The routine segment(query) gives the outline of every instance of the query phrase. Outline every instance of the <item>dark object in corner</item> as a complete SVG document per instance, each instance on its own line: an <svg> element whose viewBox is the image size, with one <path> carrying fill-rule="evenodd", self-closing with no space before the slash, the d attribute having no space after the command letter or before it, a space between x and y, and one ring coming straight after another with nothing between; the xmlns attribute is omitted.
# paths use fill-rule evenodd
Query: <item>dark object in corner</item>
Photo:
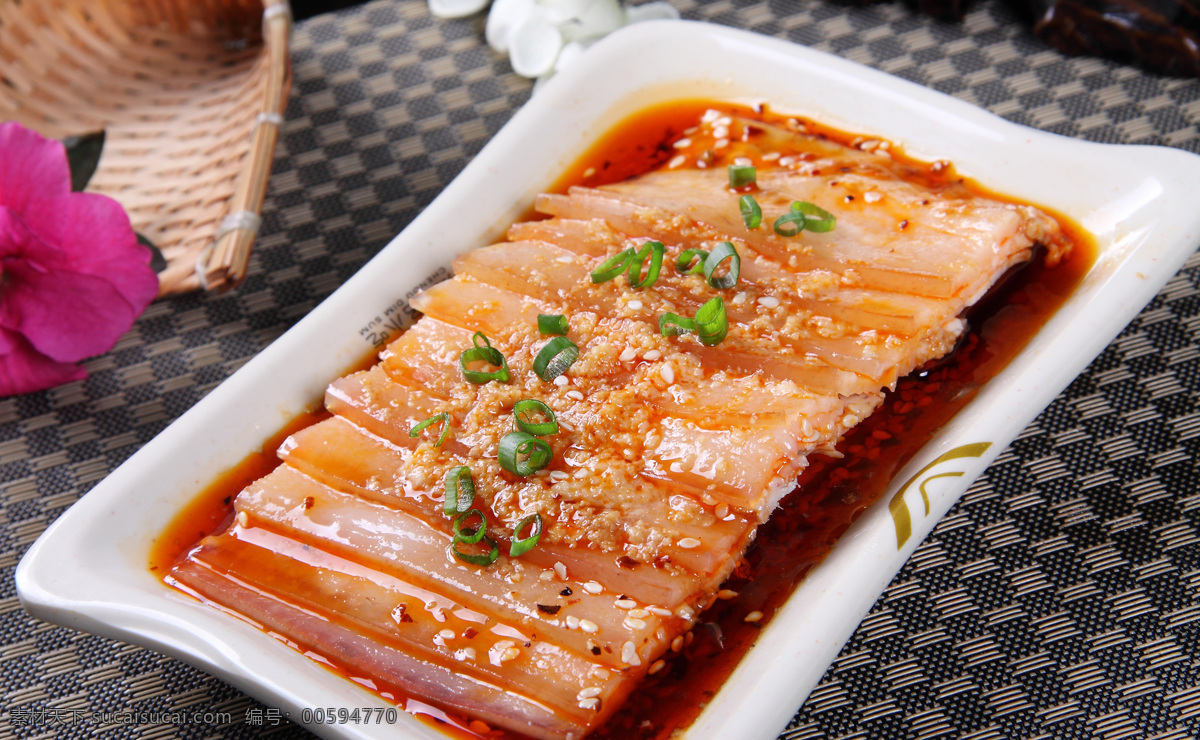
<svg viewBox="0 0 1200 740"><path fill-rule="evenodd" d="M1200 77L1200 7L1191 0L1040 0L1021 0L1032 17L1034 34L1058 50L1071 55L1091 54L1137 65L1154 72L1175 76Z"/></svg>
<svg viewBox="0 0 1200 740"><path fill-rule="evenodd" d="M1008 0L1010 6L1031 24L1034 35L1062 53L1070 55L1093 55L1139 66L1154 73L1182 77L1200 77L1200 0ZM913 9L943 21L961 21L972 0L905 0ZM865 6L881 0L839 0L846 5Z"/></svg>

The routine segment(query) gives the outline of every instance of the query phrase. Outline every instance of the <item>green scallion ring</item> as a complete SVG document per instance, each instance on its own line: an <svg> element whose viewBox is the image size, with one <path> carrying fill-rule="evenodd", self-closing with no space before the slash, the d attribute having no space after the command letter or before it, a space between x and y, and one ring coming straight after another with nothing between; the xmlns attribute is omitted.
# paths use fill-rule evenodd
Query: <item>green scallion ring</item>
<svg viewBox="0 0 1200 740"><path fill-rule="evenodd" d="M454 518L453 523L454 541L466 544L476 544L485 537L487 529L487 521L483 513L479 509L473 508ZM479 527L472 529L468 529L463 526L473 516L477 516L480 520Z"/></svg>
<svg viewBox="0 0 1200 740"><path fill-rule="evenodd" d="M756 168L752 165L728 165L729 186L732 188L740 188L756 184Z"/></svg>
<svg viewBox="0 0 1200 740"><path fill-rule="evenodd" d="M464 465L453 468L446 475L444 481L445 492L444 509L445 515L452 516L466 511L470 508L474 498L475 491L472 473L469 467Z"/></svg>
<svg viewBox="0 0 1200 740"><path fill-rule="evenodd" d="M833 230L836 225L836 218L830 213L810 202L802 201L791 202L790 209L794 212L802 213L805 217L805 229L817 233L825 233Z"/></svg>
<svg viewBox="0 0 1200 740"><path fill-rule="evenodd" d="M513 411L516 425L519 430L533 435L542 436L559 433L559 425L551 408L542 401L534 399L524 399L514 404ZM539 413L545 417L548 421L540 422L532 422L527 419L530 412Z"/></svg>
<svg viewBox="0 0 1200 740"><path fill-rule="evenodd" d="M458 550L458 540L453 541L450 547L451 552L454 557L468 563L485 567L495 563L499 556L499 548L495 541L490 537L484 536L483 541L491 550L485 555L479 555L462 552Z"/></svg>
<svg viewBox="0 0 1200 740"><path fill-rule="evenodd" d="M557 336L546 343L538 353L533 362L533 368L540 379L549 382L566 371L579 358L579 347L567 337Z"/></svg>
<svg viewBox="0 0 1200 740"><path fill-rule="evenodd" d="M801 211L790 211L776 219L773 226L775 233L781 236L787 237L791 237L795 236L805 229L806 217Z"/></svg>
<svg viewBox="0 0 1200 740"><path fill-rule="evenodd" d="M704 261L708 257L708 252L698 249L689 249L682 252L677 259L675 265L677 273L686 274L702 274ZM693 266L692 260L696 260Z"/></svg>
<svg viewBox="0 0 1200 740"><path fill-rule="evenodd" d="M709 285L716 289L726 289L737 285L740 273L740 257L731 242L720 242L705 260L703 267L705 278ZM716 270L725 260L729 260L729 269L725 275L719 277L713 276Z"/></svg>
<svg viewBox="0 0 1200 740"><path fill-rule="evenodd" d="M752 195L743 195L739 200L739 205L744 224L748 230L759 229L762 221L762 213L761 208L755 199Z"/></svg>
<svg viewBox="0 0 1200 740"><path fill-rule="evenodd" d="M513 529L510 551L510 557L519 557L537 545L541 535L543 526L540 514L534 513L521 519ZM519 533L532 522L532 529L530 535L524 538L519 538Z"/></svg>
<svg viewBox="0 0 1200 740"><path fill-rule="evenodd" d="M697 312L695 320L698 335L702 343L708 346L713 346L720 343L726 336L728 332L728 324L725 305L721 297L717 296L705 303Z"/></svg>
<svg viewBox="0 0 1200 740"><path fill-rule="evenodd" d="M597 284L609 281L616 277L625 271L631 258L634 256L635 252L634 248L628 248L611 257L606 260L591 273L591 277L593 284Z"/></svg>
<svg viewBox="0 0 1200 740"><path fill-rule="evenodd" d="M629 261L628 272L628 280L631 287L637 289L652 286L658 278L665 252L665 246L659 241L649 241L644 244L641 249L637 251ZM641 276L642 267L648 257L651 261L644 280Z"/></svg>
<svg viewBox="0 0 1200 740"><path fill-rule="evenodd" d="M434 446L439 447L444 443L449 431L449 414L446 412L441 412L430 417L419 423L410 429L409 434L410 438L415 438L419 437L422 431L432 425L440 421L443 424L441 432Z"/></svg>
<svg viewBox="0 0 1200 740"><path fill-rule="evenodd" d="M668 312L659 317L659 327L661 336L677 336L688 333L697 331L697 323L692 319Z"/></svg>
<svg viewBox="0 0 1200 740"><path fill-rule="evenodd" d="M548 443L526 432L512 432L501 438L498 448L498 457L501 467L509 472L522 477L526 477L547 466L553 458L553 452Z"/></svg>
<svg viewBox="0 0 1200 740"><path fill-rule="evenodd" d="M564 335L568 333L569 329L569 323L567 318L562 315L538 315L538 328L540 333L544 335Z"/></svg>
<svg viewBox="0 0 1200 740"><path fill-rule="evenodd" d="M496 349L492 347L489 339L481 332L477 332L472 337L473 347L460 354L459 362L461 371L465 380L475 384L482 384L492 381L507 382L511 379L504 355ZM481 361L500 369L490 372L486 372L468 369L469 362Z"/></svg>

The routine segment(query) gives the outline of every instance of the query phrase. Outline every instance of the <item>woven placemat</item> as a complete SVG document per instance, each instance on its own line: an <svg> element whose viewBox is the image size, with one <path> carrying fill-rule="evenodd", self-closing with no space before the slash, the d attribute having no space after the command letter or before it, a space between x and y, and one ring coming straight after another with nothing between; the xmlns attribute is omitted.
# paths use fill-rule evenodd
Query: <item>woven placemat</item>
<svg viewBox="0 0 1200 740"><path fill-rule="evenodd" d="M787 738L1188 738L1200 736L1200 362L1200 259L1196 257L1080 378L1038 418L969 491L885 592L786 732ZM186 296L153 305L113 351L88 363L89 380L0 404L0 738L302 738L310 735L216 678L153 652L41 623L25 614L15 596L11 573L27 546L72 502L340 285L437 195L529 96L532 86L482 43L483 19L435 21L421 1L383 1L299 23L294 40L294 87L249 278L235 294ZM939 24L896 3L853 9L821 2L673 1L686 17L745 28L839 54L981 105L1011 120L1094 141L1163 144L1200 152L1200 82L1160 78L1100 60L1064 58L1033 39L1002 5L981 2L962 24ZM91 713L144 712L143 718Z"/></svg>

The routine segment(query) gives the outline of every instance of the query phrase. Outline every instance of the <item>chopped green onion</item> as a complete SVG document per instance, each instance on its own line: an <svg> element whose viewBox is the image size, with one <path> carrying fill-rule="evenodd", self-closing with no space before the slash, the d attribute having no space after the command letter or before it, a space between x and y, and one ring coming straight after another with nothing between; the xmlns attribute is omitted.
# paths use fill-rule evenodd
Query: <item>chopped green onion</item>
<svg viewBox="0 0 1200 740"><path fill-rule="evenodd" d="M441 412L430 417L419 423L410 429L409 434L410 438L417 438L424 429L440 421L443 424L441 432L434 446L439 447L443 444L447 436L450 427L449 422L449 414L446 412Z"/></svg>
<svg viewBox="0 0 1200 740"><path fill-rule="evenodd" d="M540 333L544 335L565 335L569 330L569 326L568 319L562 315L538 315L538 328Z"/></svg>
<svg viewBox="0 0 1200 740"><path fill-rule="evenodd" d="M457 539L452 542L450 549L453 556L465 562L481 566L489 566L494 563L499 557L499 549L495 541L491 537L483 536L483 541L490 549L488 553L484 555L479 555L461 552L458 548L458 541Z"/></svg>
<svg viewBox="0 0 1200 740"><path fill-rule="evenodd" d="M817 233L824 233L834 230L836 223L836 218L830 213L810 202L802 201L793 201L790 206L791 211L801 213L805 216L805 229Z"/></svg>
<svg viewBox="0 0 1200 740"><path fill-rule="evenodd" d="M473 347L464 351L460 356L459 363L464 379L475 384L482 384L492 381L509 382L510 376L504 355L491 346L490 340L481 332L476 332L473 336ZM481 361L500 369L492 372L477 371L468 369L469 362ZM479 344L482 338L483 345Z"/></svg>
<svg viewBox="0 0 1200 740"><path fill-rule="evenodd" d="M689 249L682 252L677 259L675 267L678 273L687 274L701 274L703 271L703 264L709 253L699 249ZM693 266L692 259L697 260Z"/></svg>
<svg viewBox="0 0 1200 740"><path fill-rule="evenodd" d="M542 532L543 524L539 513L534 513L521 519L514 528L510 548L510 557L519 557L537 545ZM519 534L525 527L532 523L532 528L529 536L519 540Z"/></svg>
<svg viewBox="0 0 1200 740"><path fill-rule="evenodd" d="M473 508L458 516L453 521L453 529L455 541L467 544L476 544L485 536L487 529L486 517L479 509ZM473 516L477 516L480 520L480 525L473 529L468 529L463 526Z"/></svg>
<svg viewBox="0 0 1200 740"><path fill-rule="evenodd" d="M720 343L726 336L728 331L728 324L725 305L721 297L717 296L705 303L697 312L695 319L697 327L697 332L702 343L708 346L713 346Z"/></svg>
<svg viewBox="0 0 1200 740"><path fill-rule="evenodd" d="M522 477L526 477L543 468L550 463L554 454L548 443L526 432L512 432L501 438L498 449L499 462L502 468L509 472Z"/></svg>
<svg viewBox="0 0 1200 740"><path fill-rule="evenodd" d="M559 336L552 339L544 345L535 358L533 364L534 372L544 381L549 382L566 371L579 358L579 350L577 345L565 337Z"/></svg>
<svg viewBox="0 0 1200 740"><path fill-rule="evenodd" d="M752 165L728 165L729 186L732 188L740 188L756 184L756 168Z"/></svg>
<svg viewBox="0 0 1200 740"><path fill-rule="evenodd" d="M625 271L631 258L636 254L634 248L628 248L609 258L605 261L591 273L591 277L593 284L597 284L609 281L616 277Z"/></svg>
<svg viewBox="0 0 1200 740"><path fill-rule="evenodd" d="M775 220L773 227L776 234L786 237L790 237L795 236L805 229L806 216L802 213L797 211L790 211Z"/></svg>
<svg viewBox="0 0 1200 740"><path fill-rule="evenodd" d="M739 200L740 211L746 228L752 230L759 228L762 220L762 213L761 208L752 195L743 195Z"/></svg>
<svg viewBox="0 0 1200 740"><path fill-rule="evenodd" d="M732 287L737 284L740 272L740 257L731 242L721 242L705 260L703 267L705 278L710 286L717 289L724 289ZM722 277L715 277L714 273L725 260L730 260L728 272Z"/></svg>
<svg viewBox="0 0 1200 740"><path fill-rule="evenodd" d="M472 473L469 467L464 465L456 467L450 470L445 477L444 482L445 491L444 512L448 517L468 510L473 502L475 491Z"/></svg>
<svg viewBox="0 0 1200 740"><path fill-rule="evenodd" d="M657 241L649 241L644 244L640 250L633 255L629 262L628 271L628 280L631 287L635 289L652 286L656 281L660 272L665 251L664 245ZM648 256L651 263L643 280L641 276L642 267Z"/></svg>
<svg viewBox="0 0 1200 740"><path fill-rule="evenodd" d="M542 401L534 399L524 399L514 404L513 411L517 428L521 431L534 435L543 436L558 433L559 429L558 423L552 409ZM528 416L530 412L536 412L541 414L548 420L543 422L531 422Z"/></svg>
<svg viewBox="0 0 1200 740"><path fill-rule="evenodd" d="M659 319L660 334L663 336L676 336L696 331L697 327L696 322L692 319L668 312L663 314Z"/></svg>

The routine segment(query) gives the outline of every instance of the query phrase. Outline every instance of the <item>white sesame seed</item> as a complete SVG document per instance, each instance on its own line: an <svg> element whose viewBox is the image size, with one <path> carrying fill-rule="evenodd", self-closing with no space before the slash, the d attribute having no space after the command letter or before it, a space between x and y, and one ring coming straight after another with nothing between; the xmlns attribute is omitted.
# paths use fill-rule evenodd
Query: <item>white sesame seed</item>
<svg viewBox="0 0 1200 740"><path fill-rule="evenodd" d="M653 349L646 352L643 356L646 360L651 362L656 361L661 358L662 355L660 351L656 349Z"/></svg>
<svg viewBox="0 0 1200 740"><path fill-rule="evenodd" d="M625 627L631 630L640 630L645 629L646 625L645 621L641 619L632 617L626 617L623 622Z"/></svg>
<svg viewBox="0 0 1200 740"><path fill-rule="evenodd" d="M671 616L672 612L670 610L660 606L650 605L645 608L650 613L664 617Z"/></svg>
<svg viewBox="0 0 1200 740"><path fill-rule="evenodd" d="M692 143L690 138L684 138L676 141L673 145L674 148L680 149L687 148Z"/></svg>
<svg viewBox="0 0 1200 740"><path fill-rule="evenodd" d="M593 177L596 173L595 167L588 167L583 174L584 177L587 178Z"/></svg>
<svg viewBox="0 0 1200 740"><path fill-rule="evenodd" d="M570 381L565 375L558 375L553 381L555 385L560 387L568 385Z"/></svg>
<svg viewBox="0 0 1200 740"><path fill-rule="evenodd" d="M864 194L863 198L866 203L875 203L881 200L883 196L879 192L871 191Z"/></svg>
<svg viewBox="0 0 1200 740"><path fill-rule="evenodd" d="M249 519L247 511L239 511L236 518L238 526L245 528L249 526Z"/></svg>
<svg viewBox="0 0 1200 740"><path fill-rule="evenodd" d="M455 636L455 631L448 629L444 629L438 632L438 634L441 638L446 639L453 639Z"/></svg>
<svg viewBox="0 0 1200 740"><path fill-rule="evenodd" d="M729 507L727 503L723 502L717 506L715 510L715 514L718 518L723 519L728 515L729 511ZM551 475L553 476L553 472Z"/></svg>
<svg viewBox="0 0 1200 740"><path fill-rule="evenodd" d="M646 609L642 608L636 608L629 611L628 616L638 619L644 619L648 617L649 613Z"/></svg>
<svg viewBox="0 0 1200 740"><path fill-rule="evenodd" d="M582 392L573 389L564 393L567 397L577 401L581 401L584 400L584 395Z"/></svg>
<svg viewBox="0 0 1200 740"><path fill-rule="evenodd" d="M568 615L565 620L566 624L569 629L578 629L580 624L579 618L573 615Z"/></svg>
<svg viewBox="0 0 1200 740"><path fill-rule="evenodd" d="M672 641L671 646L671 650L676 653L680 652L683 646L684 640L683 635L677 635Z"/></svg>
<svg viewBox="0 0 1200 740"><path fill-rule="evenodd" d="M748 623L756 623L760 621L764 616L762 612L755 610L746 615L744 621Z"/></svg>
<svg viewBox="0 0 1200 740"><path fill-rule="evenodd" d="M633 359L638 355L635 349L631 347L626 347L619 356L619 360L623 362L627 362Z"/></svg>
<svg viewBox="0 0 1200 740"><path fill-rule="evenodd" d="M660 375L665 382L669 384L673 384L675 380L675 375L673 367L669 364L665 364L660 371Z"/></svg>
<svg viewBox="0 0 1200 740"><path fill-rule="evenodd" d="M694 549L698 547L702 544L700 540L692 537L686 537L681 539L677 543L678 547L685 549Z"/></svg>
<svg viewBox="0 0 1200 740"><path fill-rule="evenodd" d="M585 633L594 634L598 632L598 625L593 621L586 619L581 619L579 622L579 629Z"/></svg>
<svg viewBox="0 0 1200 740"><path fill-rule="evenodd" d="M714 144L713 149L721 149L727 147L729 143L729 138L719 138Z"/></svg>
<svg viewBox="0 0 1200 740"><path fill-rule="evenodd" d="M611 672L603 667L597 666L593 666L590 670L590 675L601 680L606 680L610 678ZM591 645L596 644L589 640L587 644Z"/></svg>
<svg viewBox="0 0 1200 740"><path fill-rule="evenodd" d="M601 703L599 698L586 698L588 699L581 700L578 705L580 709L591 710L598 710Z"/></svg>
<svg viewBox="0 0 1200 740"><path fill-rule="evenodd" d="M747 299L747 294L744 292L739 292L732 298L731 303L734 305L740 305L744 303Z"/></svg>
<svg viewBox="0 0 1200 740"><path fill-rule="evenodd" d="M633 311L639 311L643 309L643 303L639 300L635 299L631 300L626 304L629 309Z"/></svg>
<svg viewBox="0 0 1200 740"><path fill-rule="evenodd" d="M672 158L668 164L668 167L671 169L677 168L683 165L686 161L686 156L679 154Z"/></svg>
<svg viewBox="0 0 1200 740"><path fill-rule="evenodd" d="M549 581L553 579L554 575L552 571L543 571L539 576L539 580L544 581Z"/></svg>
<svg viewBox="0 0 1200 740"><path fill-rule="evenodd" d="M637 602L633 600L629 599L618 599L614 601L614 605L618 608L623 609L632 609L637 606Z"/></svg>
<svg viewBox="0 0 1200 740"><path fill-rule="evenodd" d="M469 647L458 649L455 653L455 658L460 661L475 661L477 657L476 649Z"/></svg>
<svg viewBox="0 0 1200 740"><path fill-rule="evenodd" d="M621 660L631 666L640 666L642 662L636 651L636 647L632 641L627 641L622 645Z"/></svg>
<svg viewBox="0 0 1200 740"><path fill-rule="evenodd" d="M676 609L676 615L685 620L691 620L694 618L695 614L694 610L687 605L682 605Z"/></svg>
<svg viewBox="0 0 1200 740"><path fill-rule="evenodd" d="M773 296L762 296L757 299L757 303L765 308L772 309L778 307L780 303L779 299Z"/></svg>
<svg viewBox="0 0 1200 740"><path fill-rule="evenodd" d="M773 161L779 159L781 155L779 152L770 152L763 155L762 158L763 161Z"/></svg>
<svg viewBox="0 0 1200 740"><path fill-rule="evenodd" d="M653 675L661 671L665 666L665 661L660 659L654 662L651 666L648 671L648 675Z"/></svg>
<svg viewBox="0 0 1200 740"><path fill-rule="evenodd" d="M602 693L602 689L599 687L586 687L579 692L576 698L580 700L598 696Z"/></svg>
<svg viewBox="0 0 1200 740"><path fill-rule="evenodd" d="M560 561L553 564L553 569L560 579L565 581L567 578L567 570L565 565Z"/></svg>
<svg viewBox="0 0 1200 740"><path fill-rule="evenodd" d="M734 159L734 164L740 166L750 166L754 163L750 158L744 157L738 157Z"/></svg>
<svg viewBox="0 0 1200 740"><path fill-rule="evenodd" d="M564 471L555 470L549 473L549 477L554 480L559 481L567 479L570 477L569 474Z"/></svg>
<svg viewBox="0 0 1200 740"><path fill-rule="evenodd" d="M714 121L714 125L718 126L722 126L729 127L732 123L732 118L727 115L718 118Z"/></svg>
<svg viewBox="0 0 1200 740"><path fill-rule="evenodd" d="M557 263L570 264L574 263L575 259L569 255L564 255L559 257L555 260Z"/></svg>
<svg viewBox="0 0 1200 740"><path fill-rule="evenodd" d="M590 594L598 594L603 592L603 586L597 582L593 581L590 581L583 584L583 589Z"/></svg>
<svg viewBox="0 0 1200 740"><path fill-rule="evenodd" d="M723 125L719 125L714 127L713 132L713 136L717 139L727 139L729 136L729 131L727 127Z"/></svg>
<svg viewBox="0 0 1200 740"><path fill-rule="evenodd" d="M503 640L494 644L489 651L489 661L494 665L501 666L506 662L519 656L519 651L513 641Z"/></svg>
<svg viewBox="0 0 1200 740"><path fill-rule="evenodd" d="M717 597L722 600L727 600L735 598L738 596L738 592L728 589L722 589L717 593Z"/></svg>
<svg viewBox="0 0 1200 740"><path fill-rule="evenodd" d="M580 468L575 471L573 477L576 479L581 479L587 477L589 473L588 469L584 468Z"/></svg>

